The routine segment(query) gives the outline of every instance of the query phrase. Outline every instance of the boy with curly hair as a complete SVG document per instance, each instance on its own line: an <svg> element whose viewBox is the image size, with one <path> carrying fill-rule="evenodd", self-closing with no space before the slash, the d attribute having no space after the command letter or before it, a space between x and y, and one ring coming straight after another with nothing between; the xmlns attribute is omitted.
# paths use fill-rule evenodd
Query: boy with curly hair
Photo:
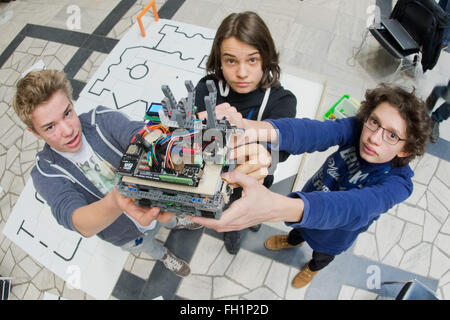
<svg viewBox="0 0 450 320"><path fill-rule="evenodd" d="M308 119L281 119L258 122L246 120L246 142L267 141L272 143L272 152L278 144L278 149L294 154L300 154L305 152L324 151L333 146L339 146L338 150L329 156L319 170L310 178L301 191L284 196L272 192L250 177L235 171L224 177L232 183L242 186L244 196L232 204L218 221L195 217L191 220L219 231L235 230L266 221L283 221L293 229L288 234L272 236L265 241L265 247L271 251L301 246L305 241L313 250L312 258L293 279L292 285L297 289L306 286L320 270L327 266L336 256L351 247L359 234L367 230L380 215L410 196L413 189L412 177L413 173L408 163L417 156L423 155L431 132L431 123L425 103L409 92L398 86L383 84L372 90L367 90L357 116L333 121L320 121Z"/></svg>

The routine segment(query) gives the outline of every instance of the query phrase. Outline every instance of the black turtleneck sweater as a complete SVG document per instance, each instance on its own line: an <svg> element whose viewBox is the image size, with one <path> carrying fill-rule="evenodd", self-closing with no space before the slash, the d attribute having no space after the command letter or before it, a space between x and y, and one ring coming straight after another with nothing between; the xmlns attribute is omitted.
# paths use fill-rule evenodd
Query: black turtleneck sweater
<svg viewBox="0 0 450 320"><path fill-rule="evenodd" d="M258 113L264 97L265 89L257 89L246 94L241 94L234 91L231 86L227 97L221 96L217 81L210 76L204 76L198 83L196 87L195 103L198 112L205 111L204 97L209 94L206 84L206 80L214 80L217 90L217 98L216 105L226 102L237 109L237 111L241 113L243 117L252 120L257 120ZM272 87L266 107L262 116L262 120L269 119L294 118L296 114L296 108L297 100L293 93L280 86L278 87ZM276 165L273 164L271 172L264 181L265 187L270 187L273 182L273 175ZM290 155L285 152L279 152L279 162L285 161Z"/></svg>
<svg viewBox="0 0 450 320"><path fill-rule="evenodd" d="M218 82L214 80L217 90L217 105L227 102L238 110L242 115L246 119L251 112L250 120L256 120L265 93L265 89L257 89L246 94L241 94L236 92L230 87L229 93L227 97L221 96L218 87ZM278 87L272 87L265 111L262 116L262 120L268 119L291 118L295 117L296 113L296 98L293 93L280 86ZM206 80L213 80L208 75L200 80L196 87L195 105L197 106L198 111L205 111L204 97L209 94L206 84Z"/></svg>

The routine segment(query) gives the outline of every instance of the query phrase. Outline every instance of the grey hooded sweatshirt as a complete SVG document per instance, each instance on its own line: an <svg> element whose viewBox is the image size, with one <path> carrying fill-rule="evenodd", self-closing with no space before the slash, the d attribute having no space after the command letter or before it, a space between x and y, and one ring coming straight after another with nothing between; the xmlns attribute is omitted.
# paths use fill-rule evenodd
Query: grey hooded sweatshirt
<svg viewBox="0 0 450 320"><path fill-rule="evenodd" d="M73 225L72 216L75 210L99 200L104 196L73 163L53 150L47 143L36 156L36 164L30 173L36 190L45 200L50 207L53 214L59 224L70 230L77 231ZM97 154L116 168L118 167L122 156L129 144L132 138L144 125L144 121L133 121L129 119L122 113L102 106L98 107L86 113L79 115L82 131L92 148ZM122 214L109 226L97 234L100 238L117 246L122 245L143 235L126 215Z"/></svg>

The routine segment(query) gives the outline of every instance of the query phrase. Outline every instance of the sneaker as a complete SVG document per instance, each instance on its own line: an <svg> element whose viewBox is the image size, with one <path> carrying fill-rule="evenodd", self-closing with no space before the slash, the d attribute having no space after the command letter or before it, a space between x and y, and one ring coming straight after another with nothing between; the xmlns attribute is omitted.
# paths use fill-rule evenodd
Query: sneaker
<svg viewBox="0 0 450 320"><path fill-rule="evenodd" d="M289 248L300 247L304 242L299 243L301 244L296 245L292 245L288 243L288 235L274 235L266 240L264 244L267 249L272 250L276 250L285 249Z"/></svg>
<svg viewBox="0 0 450 320"><path fill-rule="evenodd" d="M434 143L439 139L440 132L439 131L439 122L437 122L433 121L433 125L432 132L430 139L431 142Z"/></svg>
<svg viewBox="0 0 450 320"><path fill-rule="evenodd" d="M310 270L309 266L309 262L295 277L292 282L292 286L296 288L301 288L307 285L311 282L313 278L319 271L314 271Z"/></svg>
<svg viewBox="0 0 450 320"><path fill-rule="evenodd" d="M191 271L189 265L183 260L177 257L172 253L168 250L167 251L167 252L160 261L164 264L164 266L175 274L180 277L185 277L189 275Z"/></svg>
<svg viewBox="0 0 450 320"><path fill-rule="evenodd" d="M240 244L241 240L239 231L232 231L230 232L224 232L223 235L224 242L227 252L234 255L237 254L240 248Z"/></svg>
<svg viewBox="0 0 450 320"><path fill-rule="evenodd" d="M177 222L176 226L173 228L172 229L174 230L179 229L196 230L202 228L203 226L199 224L193 222L185 215L178 215L180 216L176 216Z"/></svg>
<svg viewBox="0 0 450 320"><path fill-rule="evenodd" d="M260 230L261 226L261 224L259 224L249 227L249 230L253 231L251 232L256 232Z"/></svg>

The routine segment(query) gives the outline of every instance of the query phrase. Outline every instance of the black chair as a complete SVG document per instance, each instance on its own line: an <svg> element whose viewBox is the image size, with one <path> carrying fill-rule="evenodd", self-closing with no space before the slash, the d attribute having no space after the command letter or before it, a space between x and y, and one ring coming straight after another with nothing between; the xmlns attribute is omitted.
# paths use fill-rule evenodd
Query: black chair
<svg viewBox="0 0 450 320"><path fill-rule="evenodd" d="M362 43L353 58L355 59L360 52L364 44L369 33L371 34L388 53L396 59L401 60L395 73L402 70L415 69L420 59L424 72L434 66L440 51L439 44L439 38L442 43L442 10L434 1L426 0L399 0L390 14L389 18L383 18L379 21L374 21L372 25L368 27L363 37Z"/></svg>
<svg viewBox="0 0 450 320"><path fill-rule="evenodd" d="M400 60L400 62L395 73L404 70L412 69L416 67L419 59L420 45L414 40L406 29L395 19L390 19L381 22L379 26L372 26L367 29L386 51L395 58ZM401 38L405 43L412 44L404 48L397 39ZM398 28L389 30L384 26L389 23L390 23ZM410 60L409 56L412 56L412 60Z"/></svg>
<svg viewBox="0 0 450 320"><path fill-rule="evenodd" d="M397 295L395 299L398 300L439 300L433 291L416 279L411 280L403 282L399 282L393 281L383 282L382 285L389 284L405 284Z"/></svg>

